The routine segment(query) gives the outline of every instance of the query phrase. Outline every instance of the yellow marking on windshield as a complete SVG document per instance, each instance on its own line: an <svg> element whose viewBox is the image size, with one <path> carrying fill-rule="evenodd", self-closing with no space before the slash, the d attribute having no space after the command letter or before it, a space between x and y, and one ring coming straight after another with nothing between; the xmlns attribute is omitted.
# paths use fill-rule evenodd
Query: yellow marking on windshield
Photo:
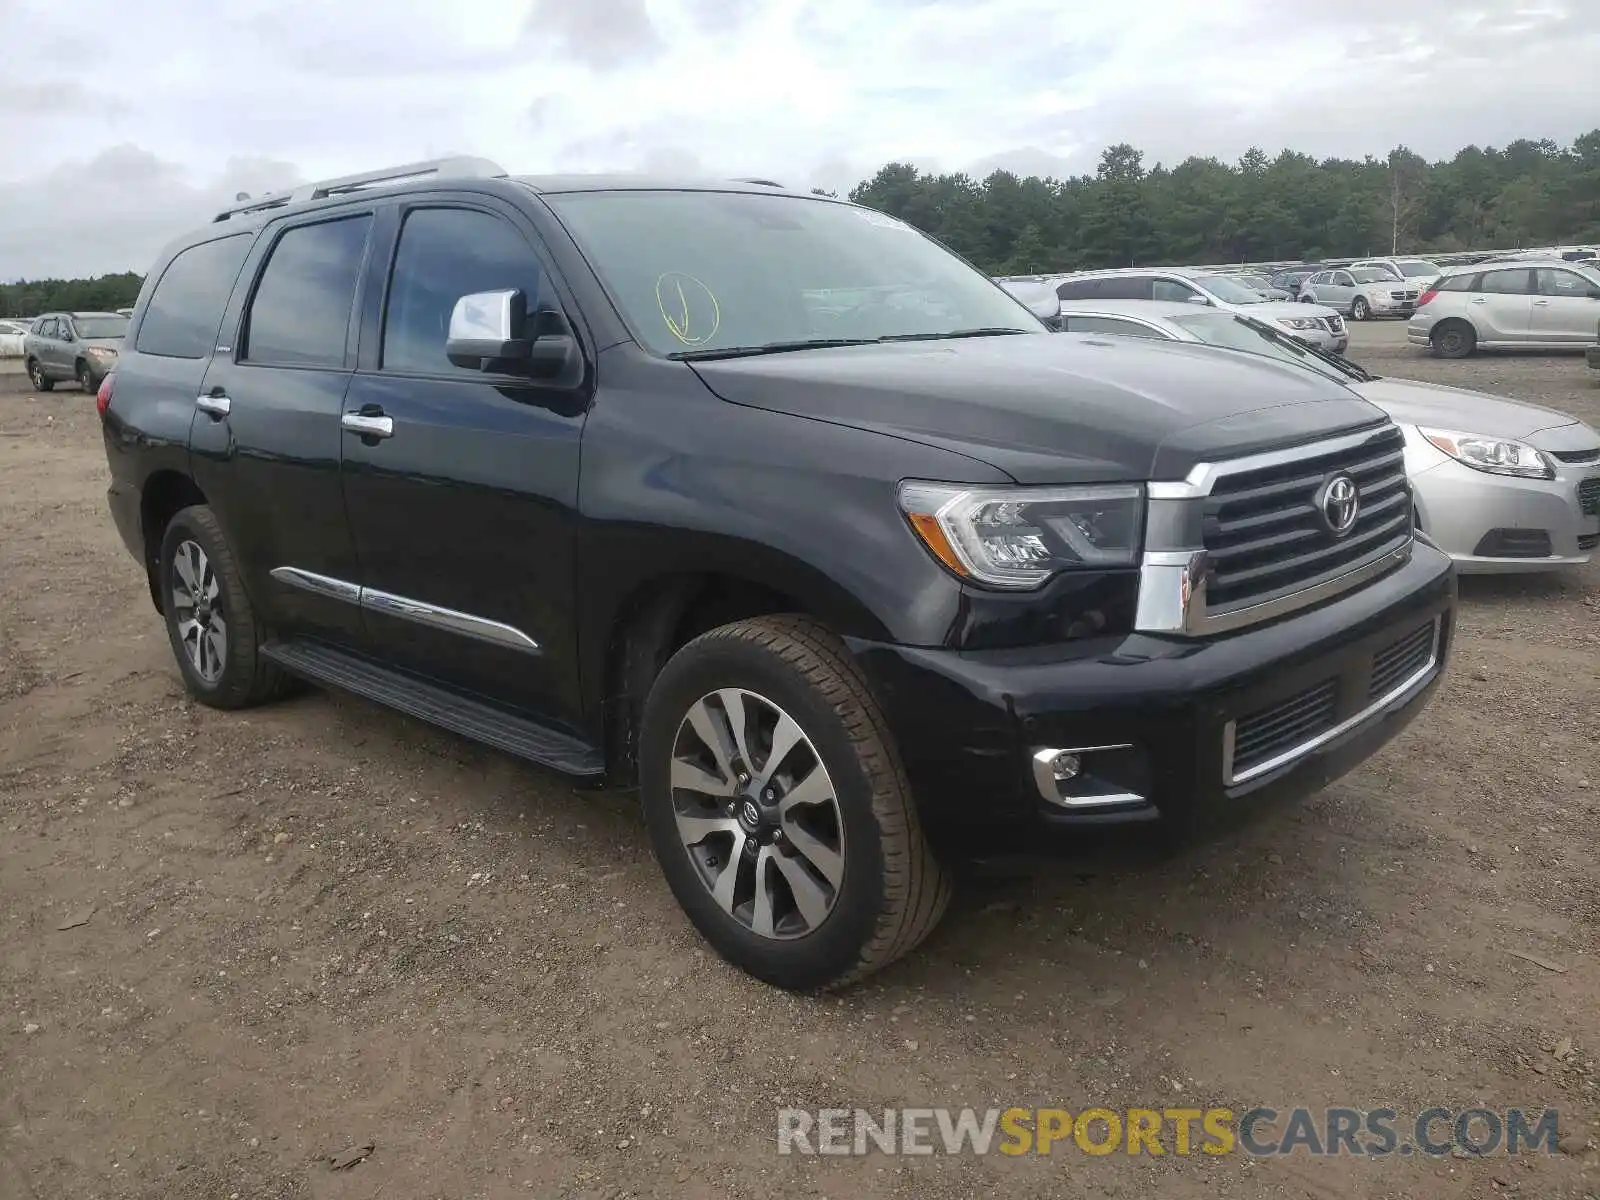
<svg viewBox="0 0 1600 1200"><path fill-rule="evenodd" d="M655 292L659 310L670 333L683 345L692 346L704 344L715 336L720 326L720 305L715 295L704 282L686 273L669 271L662 274L656 282Z"/></svg>

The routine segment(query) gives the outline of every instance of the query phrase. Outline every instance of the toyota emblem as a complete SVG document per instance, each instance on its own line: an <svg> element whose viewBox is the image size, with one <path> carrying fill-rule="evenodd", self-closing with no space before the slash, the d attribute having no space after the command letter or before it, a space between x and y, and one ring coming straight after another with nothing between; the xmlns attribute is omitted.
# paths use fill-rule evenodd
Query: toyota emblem
<svg viewBox="0 0 1600 1200"><path fill-rule="evenodd" d="M1320 488L1315 504L1329 532L1336 538L1346 536L1354 527L1358 517L1360 505L1359 491L1355 480L1345 473L1328 478Z"/></svg>
<svg viewBox="0 0 1600 1200"><path fill-rule="evenodd" d="M753 828L760 824L760 810L754 802L748 799L743 802L741 810L741 817L745 824Z"/></svg>

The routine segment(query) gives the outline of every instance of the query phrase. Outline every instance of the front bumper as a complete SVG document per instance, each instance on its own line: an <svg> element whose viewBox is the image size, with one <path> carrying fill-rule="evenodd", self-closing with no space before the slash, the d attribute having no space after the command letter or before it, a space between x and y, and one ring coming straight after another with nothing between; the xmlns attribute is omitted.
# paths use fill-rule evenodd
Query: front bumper
<svg viewBox="0 0 1600 1200"><path fill-rule="evenodd" d="M1447 557L1420 539L1407 563L1364 588L1279 621L1207 640L1131 635L1008 651L965 652L859 642L853 647L886 708L930 835L945 852L966 856L1002 855L1073 844L1092 826L1137 825L1180 842L1230 825L1269 803L1308 795L1354 768L1392 738L1425 706L1445 665L1452 638L1456 590L1454 568ZM1331 686L1336 701L1326 724L1314 730L1331 736L1261 771L1229 770L1230 735L1314 690ZM1040 747L1126 747L1110 765L1118 783L1141 799L1076 811L1045 800L1033 757ZM1407 688L1369 712L1375 659L1428 625L1436 629L1436 662Z"/></svg>
<svg viewBox="0 0 1600 1200"><path fill-rule="evenodd" d="M1600 463L1561 465L1553 481L1493 475L1448 459L1436 465L1410 474L1422 526L1432 540L1454 560L1460 572L1477 574L1528 572L1584 565L1591 558L1591 539L1600 534L1600 513L1584 513L1578 490L1586 479L1600 479ZM1520 542L1523 554L1495 553ZM1536 535L1548 535L1547 547Z"/></svg>

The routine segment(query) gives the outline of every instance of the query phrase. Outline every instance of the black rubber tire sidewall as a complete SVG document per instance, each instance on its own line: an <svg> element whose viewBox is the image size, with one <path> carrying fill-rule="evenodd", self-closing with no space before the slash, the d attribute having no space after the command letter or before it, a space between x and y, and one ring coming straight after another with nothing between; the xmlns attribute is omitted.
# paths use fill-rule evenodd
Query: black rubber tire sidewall
<svg viewBox="0 0 1600 1200"><path fill-rule="evenodd" d="M673 894L694 925L723 957L759 979L794 991L823 988L855 969L875 928L884 899L884 862L880 829L873 812L872 787L846 731L831 706L788 664L757 646L730 640L702 639L684 648L665 666L648 697L641 729L640 780L645 816L657 858ZM765 938L746 929L719 908L692 865L677 834L668 775L678 727L690 705L720 687L739 687L757 692L776 703L800 724L824 761L834 784L844 828L845 874L834 909L816 932L788 942Z"/></svg>
<svg viewBox="0 0 1600 1200"><path fill-rule="evenodd" d="M1357 297L1352 303L1352 317L1358 321L1366 321L1370 315L1370 309L1364 299Z"/></svg>
<svg viewBox="0 0 1600 1200"><path fill-rule="evenodd" d="M92 371L87 364L83 364L82 368L77 374L77 381L84 392L88 394L93 394L97 388Z"/></svg>
<svg viewBox="0 0 1600 1200"><path fill-rule="evenodd" d="M45 374L42 365L35 360L29 370L31 385L35 391L46 392L53 390L54 384Z"/></svg>
<svg viewBox="0 0 1600 1200"><path fill-rule="evenodd" d="M1449 359L1461 359L1470 357L1475 348L1475 335L1470 331L1470 327L1465 327L1459 322L1452 321L1441 328L1436 328L1430 338L1435 352L1438 356ZM1453 332L1460 333L1464 340L1463 346L1458 350L1454 351L1447 349L1444 343L1444 336Z"/></svg>
<svg viewBox="0 0 1600 1200"><path fill-rule="evenodd" d="M234 557L210 509L201 505L181 510L170 522L163 536L158 559L158 577L169 640L187 690L198 701L212 707L231 709L258 703L272 692L280 676L271 665L260 661L258 650L260 635L251 604L241 582ZM179 636L173 596L174 554L177 546L188 539L197 543L205 554L218 581L223 616L228 626L223 672L215 684L206 682L192 666Z"/></svg>

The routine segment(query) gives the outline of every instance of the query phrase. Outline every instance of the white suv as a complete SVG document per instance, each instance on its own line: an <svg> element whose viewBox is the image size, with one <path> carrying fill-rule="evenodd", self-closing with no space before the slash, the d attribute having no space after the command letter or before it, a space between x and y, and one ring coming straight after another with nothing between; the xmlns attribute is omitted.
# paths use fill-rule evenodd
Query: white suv
<svg viewBox="0 0 1600 1200"><path fill-rule="evenodd" d="M1420 293L1417 282L1397 279L1380 268L1356 266L1319 272L1302 283L1299 295L1300 301L1327 305L1348 315L1354 320L1363 321L1375 316L1409 316L1415 309Z"/></svg>
<svg viewBox="0 0 1600 1200"><path fill-rule="evenodd" d="M1054 280L1058 297L1064 301L1116 299L1180 302L1209 306L1272 322L1306 344L1328 352L1341 353L1348 347L1349 335L1343 319L1334 309L1318 305L1266 299L1254 290L1221 273L1183 269L1155 268L1080 272Z"/></svg>

